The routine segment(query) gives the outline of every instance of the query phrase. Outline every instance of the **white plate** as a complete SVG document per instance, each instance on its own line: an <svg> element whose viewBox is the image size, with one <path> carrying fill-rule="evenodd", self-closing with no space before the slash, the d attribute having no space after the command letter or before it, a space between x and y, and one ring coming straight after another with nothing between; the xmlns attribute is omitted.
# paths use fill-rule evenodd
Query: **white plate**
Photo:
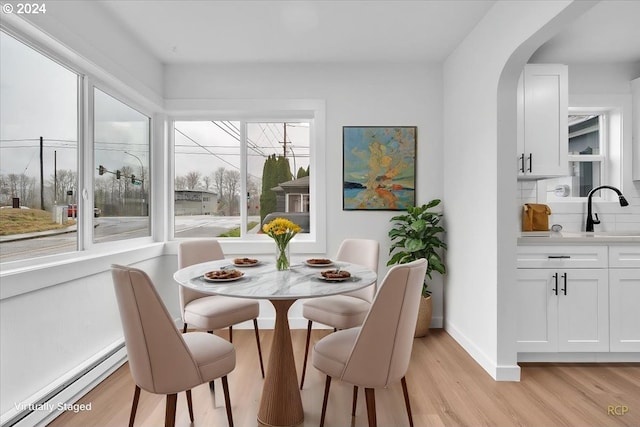
<svg viewBox="0 0 640 427"><path fill-rule="evenodd" d="M261 264L261 262L260 260L256 260L257 262L249 264L238 264L234 262L233 263L234 266L237 267L253 267Z"/></svg>
<svg viewBox="0 0 640 427"><path fill-rule="evenodd" d="M327 267L333 265L333 263L331 260L329 263L321 264L316 264L308 262L310 260L304 260L305 264L310 267Z"/></svg>
<svg viewBox="0 0 640 427"><path fill-rule="evenodd" d="M225 282L229 282L238 280L244 277L244 273L241 273L241 275L237 277L229 278L215 279L217 278L209 278L204 275L202 277L205 281L214 283Z"/></svg>
<svg viewBox="0 0 640 427"><path fill-rule="evenodd" d="M353 276L352 276L341 278L327 278L323 276L320 274L318 274L317 278L324 281L331 282L340 282L344 281L351 280L355 277Z"/></svg>

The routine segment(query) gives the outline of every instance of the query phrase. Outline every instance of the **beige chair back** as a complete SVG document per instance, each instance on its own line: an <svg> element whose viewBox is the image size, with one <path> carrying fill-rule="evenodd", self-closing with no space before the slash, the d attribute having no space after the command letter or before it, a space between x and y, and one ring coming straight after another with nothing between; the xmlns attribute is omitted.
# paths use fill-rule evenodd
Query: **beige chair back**
<svg viewBox="0 0 640 427"><path fill-rule="evenodd" d="M181 242L178 249L178 268L184 268L196 264L211 261L224 259L224 254L220 243L215 239L201 239ZM211 296L182 286L179 286L179 293L182 318L184 321L184 309L187 304L192 301L199 298Z"/></svg>
<svg viewBox="0 0 640 427"><path fill-rule="evenodd" d="M131 373L135 383L141 388L153 393L162 394L173 394L203 383L198 367L166 308L147 274L141 270L112 264L112 275L123 328Z"/></svg>
<svg viewBox="0 0 640 427"><path fill-rule="evenodd" d="M365 320L343 371L342 378L346 382L369 388L379 388L400 381L405 375L409 366L422 287L427 267L427 260L421 259L406 264L396 265L389 270L382 283Z"/></svg>
<svg viewBox="0 0 640 427"><path fill-rule="evenodd" d="M369 239L359 239L352 238L343 240L339 248L335 260L348 262L364 266L376 272L378 271L379 251L379 245L378 241ZM346 295L353 296L364 300L370 302L372 301L376 291L376 286L374 285L361 290L345 294Z"/></svg>

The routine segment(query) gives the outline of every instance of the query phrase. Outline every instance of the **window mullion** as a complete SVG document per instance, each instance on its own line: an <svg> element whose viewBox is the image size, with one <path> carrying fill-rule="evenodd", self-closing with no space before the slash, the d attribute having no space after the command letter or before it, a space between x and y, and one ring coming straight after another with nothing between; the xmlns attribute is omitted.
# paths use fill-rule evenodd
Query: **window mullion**
<svg viewBox="0 0 640 427"><path fill-rule="evenodd" d="M247 181L248 171L248 164L247 157L248 153L247 134L247 125L246 121L240 121L240 156L241 154L240 169L241 186L240 195L240 236L243 237L247 235L248 214L247 203L248 185Z"/></svg>
<svg viewBox="0 0 640 427"><path fill-rule="evenodd" d="M94 127L93 121L94 115L93 101L92 80L87 76L83 76L79 80L78 97L79 109L79 140L78 149L79 153L78 176L78 186L76 198L79 212L78 237L79 250L87 250L92 246L93 218L93 176L92 172L94 143L94 137L93 133Z"/></svg>

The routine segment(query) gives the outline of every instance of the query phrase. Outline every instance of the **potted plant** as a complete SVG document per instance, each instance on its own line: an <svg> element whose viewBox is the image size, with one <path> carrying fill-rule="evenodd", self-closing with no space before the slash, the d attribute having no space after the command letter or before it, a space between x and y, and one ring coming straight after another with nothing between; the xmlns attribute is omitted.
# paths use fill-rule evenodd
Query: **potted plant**
<svg viewBox="0 0 640 427"><path fill-rule="evenodd" d="M421 337L426 335L430 327L432 307L431 292L428 288L428 280L434 270L441 274L446 274L446 268L440 253L447 248L446 243L441 240L441 235L445 230L439 224L443 214L431 210L442 202L438 199L435 199L421 206L409 207L406 214L392 217L393 226L388 234L392 243L389 254L393 254L386 265L401 264L424 258L428 260L428 265L422 290L422 295L415 337Z"/></svg>

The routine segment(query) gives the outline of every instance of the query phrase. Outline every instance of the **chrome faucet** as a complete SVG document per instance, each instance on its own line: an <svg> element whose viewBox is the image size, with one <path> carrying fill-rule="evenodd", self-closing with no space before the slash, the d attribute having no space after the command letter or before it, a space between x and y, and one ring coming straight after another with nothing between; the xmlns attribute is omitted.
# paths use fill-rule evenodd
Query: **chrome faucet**
<svg viewBox="0 0 640 427"><path fill-rule="evenodd" d="M593 215L595 215L595 219L592 217L592 197L595 192L601 189L609 189L614 191L618 194L620 206L624 207L629 205L628 201L625 198L620 190L616 188L611 186L603 185L604 186L599 186L593 189L588 193L587 212L586 227L585 232L594 232L594 224L600 224L597 213Z"/></svg>

